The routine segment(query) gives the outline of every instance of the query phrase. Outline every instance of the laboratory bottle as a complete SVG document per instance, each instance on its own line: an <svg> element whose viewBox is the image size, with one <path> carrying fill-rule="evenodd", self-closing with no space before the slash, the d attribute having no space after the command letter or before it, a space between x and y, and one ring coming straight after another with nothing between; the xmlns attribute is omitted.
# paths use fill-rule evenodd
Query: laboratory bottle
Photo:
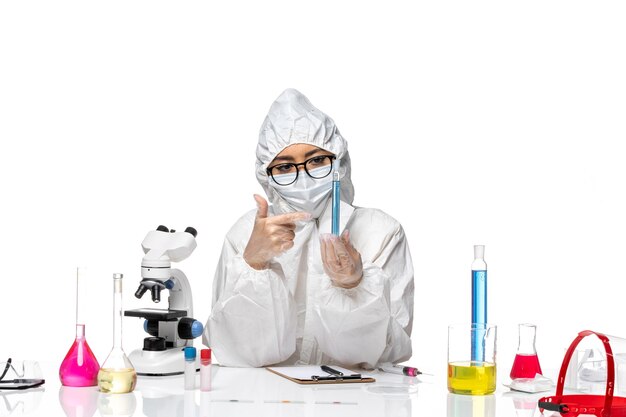
<svg viewBox="0 0 626 417"><path fill-rule="evenodd" d="M211 391L211 349L202 349L201 352L200 382L200 391Z"/></svg>
<svg viewBox="0 0 626 417"><path fill-rule="evenodd" d="M471 323L479 325L487 325L487 265L484 259L485 245L474 245L474 260L471 266L472 271L471 294ZM472 360L479 362L484 361L484 348L482 342L482 336L478 330L472 336Z"/></svg>
<svg viewBox="0 0 626 417"><path fill-rule="evenodd" d="M510 374L510 379L525 378L534 378L536 374L542 374L542 372L535 347L536 333L536 326L532 324L518 324L519 334L519 338L517 351Z"/></svg>
<svg viewBox="0 0 626 417"><path fill-rule="evenodd" d="M114 287L113 314L113 347L98 374L98 385L101 392L108 393L128 393L133 391L135 387L137 379L137 374L132 364L122 348L122 286L123 274L115 273L113 276Z"/></svg>
<svg viewBox="0 0 626 417"><path fill-rule="evenodd" d="M75 325L76 329L75 340L63 360L59 369L59 375L62 385L73 387L84 387L97 385L97 376L100 366L96 358L88 344L85 335L85 322L82 316L82 309L79 303L83 303L85 298L83 293L85 286L84 280L87 278L87 268L77 268L76 289L76 321Z"/></svg>
<svg viewBox="0 0 626 417"><path fill-rule="evenodd" d="M184 368L184 378L185 390L194 390L195 388L196 364L196 347L185 347L184 350L185 367Z"/></svg>

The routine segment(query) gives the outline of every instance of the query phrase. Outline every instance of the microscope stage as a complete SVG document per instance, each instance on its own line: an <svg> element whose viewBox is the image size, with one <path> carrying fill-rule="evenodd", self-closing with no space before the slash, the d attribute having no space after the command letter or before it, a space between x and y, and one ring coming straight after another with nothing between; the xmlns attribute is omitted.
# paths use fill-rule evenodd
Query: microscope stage
<svg viewBox="0 0 626 417"><path fill-rule="evenodd" d="M128 310L124 312L124 316L145 318L149 320L168 321L173 321L179 318L188 316L186 310L169 310L161 309L141 308L143 309Z"/></svg>

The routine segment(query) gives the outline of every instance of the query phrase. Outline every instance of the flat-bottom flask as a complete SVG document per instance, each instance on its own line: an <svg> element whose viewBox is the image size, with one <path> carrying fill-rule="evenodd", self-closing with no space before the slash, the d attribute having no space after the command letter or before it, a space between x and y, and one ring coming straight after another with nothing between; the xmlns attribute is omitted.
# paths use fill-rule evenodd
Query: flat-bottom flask
<svg viewBox="0 0 626 417"><path fill-rule="evenodd" d="M81 324L76 324L76 338L65 357L59 369L59 375L62 385L73 387L84 387L97 385L97 377L100 367L96 358L89 346L85 337L85 325Z"/></svg>
<svg viewBox="0 0 626 417"><path fill-rule="evenodd" d="M100 366L94 354L88 344L85 335L85 323L81 306L85 301L86 297L85 290L85 280L89 276L87 268L82 267L77 268L76 283L76 329L75 340L63 360L59 369L59 377L63 386L78 387L85 387L97 385L97 376Z"/></svg>
<svg viewBox="0 0 626 417"><path fill-rule="evenodd" d="M109 355L102 366L98 374L98 385L101 392L118 394L132 392L136 386L137 377L135 369L123 350L122 345L122 274L113 274L114 288L114 315L113 338L113 347Z"/></svg>
<svg viewBox="0 0 626 417"><path fill-rule="evenodd" d="M535 346L536 332L536 326L532 324L519 324L519 342L517 351L510 374L510 379L523 378L534 378L536 374L542 374L541 368Z"/></svg>

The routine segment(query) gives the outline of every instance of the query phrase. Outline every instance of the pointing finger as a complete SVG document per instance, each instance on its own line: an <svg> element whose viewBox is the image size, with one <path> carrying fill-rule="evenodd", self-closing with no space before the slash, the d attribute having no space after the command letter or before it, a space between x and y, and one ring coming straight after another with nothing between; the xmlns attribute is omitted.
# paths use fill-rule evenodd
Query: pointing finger
<svg viewBox="0 0 626 417"><path fill-rule="evenodd" d="M273 217L273 221L276 223L285 224L294 223L297 221L307 221L311 219L312 215L306 212L292 212L294 213L289 213L276 216Z"/></svg>

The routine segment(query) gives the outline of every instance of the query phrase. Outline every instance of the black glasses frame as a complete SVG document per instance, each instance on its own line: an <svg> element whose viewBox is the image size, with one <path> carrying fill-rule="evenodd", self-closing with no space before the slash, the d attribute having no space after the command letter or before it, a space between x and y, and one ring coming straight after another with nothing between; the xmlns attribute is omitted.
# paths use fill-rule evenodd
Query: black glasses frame
<svg viewBox="0 0 626 417"><path fill-rule="evenodd" d="M336 161L336 156L332 155L317 155L308 159L301 163L290 163L288 162L284 163L280 163L267 168L266 171L267 175L272 177L272 178L278 185L285 186L293 184L297 179L300 171L298 168L299 166L303 166L306 173L308 175L312 178L317 179L325 178L327 176L332 172L332 164L335 159ZM315 159L320 157L329 158L331 161L330 165L331 167L328 173L320 177L316 177L310 174L307 168L307 163ZM279 166L293 166L296 170L294 180L286 184L282 184L275 180L272 170Z"/></svg>
<svg viewBox="0 0 626 417"><path fill-rule="evenodd" d="M4 369L1 373L0 376L0 381L4 378L10 368L11 368L12 358L8 358Z"/></svg>

